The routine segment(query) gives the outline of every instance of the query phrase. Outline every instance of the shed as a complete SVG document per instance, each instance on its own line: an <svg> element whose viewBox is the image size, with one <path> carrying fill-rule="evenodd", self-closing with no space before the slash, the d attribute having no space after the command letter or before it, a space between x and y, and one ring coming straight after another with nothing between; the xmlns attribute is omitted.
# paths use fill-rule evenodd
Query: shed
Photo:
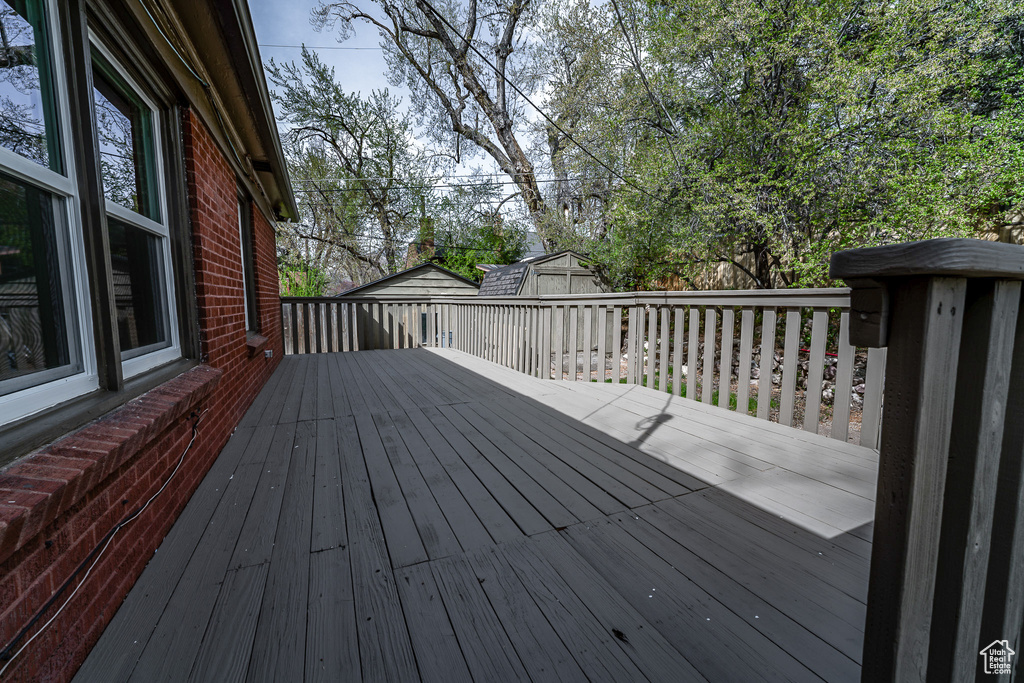
<svg viewBox="0 0 1024 683"><path fill-rule="evenodd" d="M406 298L420 296L472 296L477 294L479 284L452 271L431 263L424 263L346 291L338 296L349 297L388 298Z"/></svg>
<svg viewBox="0 0 1024 683"><path fill-rule="evenodd" d="M574 251L566 250L553 254L530 257L509 265L488 271L479 289L479 296L535 296L549 294L588 294L608 291L597 276L596 271L586 264L586 257Z"/></svg>

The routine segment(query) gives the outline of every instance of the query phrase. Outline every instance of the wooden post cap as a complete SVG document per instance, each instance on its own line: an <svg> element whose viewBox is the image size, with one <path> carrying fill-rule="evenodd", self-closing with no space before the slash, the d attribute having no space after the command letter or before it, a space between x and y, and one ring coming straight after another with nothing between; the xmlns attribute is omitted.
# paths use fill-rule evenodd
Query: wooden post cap
<svg viewBox="0 0 1024 683"><path fill-rule="evenodd" d="M833 253L830 264L830 277L837 279L878 279L908 276L933 276L979 278L1024 279L1024 246L970 239L942 238L885 246L842 251Z"/></svg>

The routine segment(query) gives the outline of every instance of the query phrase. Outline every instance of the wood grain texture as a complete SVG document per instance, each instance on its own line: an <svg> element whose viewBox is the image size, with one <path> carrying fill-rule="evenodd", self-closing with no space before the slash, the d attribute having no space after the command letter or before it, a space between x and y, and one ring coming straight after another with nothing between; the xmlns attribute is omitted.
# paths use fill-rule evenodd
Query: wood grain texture
<svg viewBox="0 0 1024 683"><path fill-rule="evenodd" d="M797 373L800 360L801 310L797 309L790 309L786 311L785 334L785 343L783 355L783 367L781 385L779 423L788 426L793 425Z"/></svg>
<svg viewBox="0 0 1024 683"><path fill-rule="evenodd" d="M922 680L926 677L929 636L941 524L942 494L945 484L966 281L956 279L921 279L901 289L893 303L892 338L921 341L891 345L887 369L891 386L903 387L888 397L886 427L882 436L878 499L887 503L876 508L875 535L880 551L873 554L864 650L864 675L876 679Z"/></svg>
<svg viewBox="0 0 1024 683"><path fill-rule="evenodd" d="M239 428L170 535L82 669L79 680L460 680L719 680L736 672L745 680L852 680L858 676L871 531L852 503L872 488L872 452L631 384L548 382L452 348L406 349L289 356L271 382L276 394L256 406L252 426ZM806 518L820 517L849 531L825 538L776 513L780 506L798 507ZM668 366L658 359L672 318L655 311L654 360L659 376ZM453 302L447 324L460 330L470 318ZM728 473L728 484L708 487L714 472Z"/></svg>
<svg viewBox="0 0 1024 683"><path fill-rule="evenodd" d="M925 275L952 277L1024 279L1024 246L998 243L974 239L942 238L887 246L841 251L832 255L830 266L830 278L837 279L873 278Z"/></svg>

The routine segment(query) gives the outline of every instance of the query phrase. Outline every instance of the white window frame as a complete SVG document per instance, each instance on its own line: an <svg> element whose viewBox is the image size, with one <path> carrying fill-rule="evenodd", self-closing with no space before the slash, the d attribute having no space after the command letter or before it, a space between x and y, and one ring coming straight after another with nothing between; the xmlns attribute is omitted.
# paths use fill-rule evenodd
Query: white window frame
<svg viewBox="0 0 1024 683"><path fill-rule="evenodd" d="M52 79L56 89L53 95L57 114L63 173L59 173L4 148L0 148L0 169L6 174L53 194L56 199L55 213L64 224L68 261L65 265L70 276L68 300L73 317L66 322L73 328L68 334L68 342L81 367L79 372L0 396L0 425L16 421L95 390L99 387L89 290L76 169L66 72L62 49L63 37L58 20L57 0L44 0L49 34L50 62L53 70Z"/></svg>
<svg viewBox="0 0 1024 683"><path fill-rule="evenodd" d="M177 359L181 357L181 351L170 240L167 183L163 163L163 140L161 132L162 113L156 104L124 69L111 52L90 29L90 50L96 50L117 73L132 90L134 95L149 109L152 119L153 151L152 168L147 170L155 174L159 221L147 217L104 197L105 211L122 222L160 237L163 260L164 293L167 306L168 344L147 352L144 346L138 355L133 354L128 357L122 352L122 374L126 380Z"/></svg>
<svg viewBox="0 0 1024 683"><path fill-rule="evenodd" d="M251 302L253 308L256 309L256 298L255 282L249 282L248 270L251 266L255 278L254 246L251 232L252 228L251 221L251 208L247 207L248 199L241 195L236 196L239 232L239 254L242 276L244 313L245 329L247 334L251 332L257 332L257 320L251 320L249 311ZM248 264L245 245L247 231L249 231L249 245ZM244 219L250 218L248 226ZM251 295L249 288L251 284L253 288Z"/></svg>

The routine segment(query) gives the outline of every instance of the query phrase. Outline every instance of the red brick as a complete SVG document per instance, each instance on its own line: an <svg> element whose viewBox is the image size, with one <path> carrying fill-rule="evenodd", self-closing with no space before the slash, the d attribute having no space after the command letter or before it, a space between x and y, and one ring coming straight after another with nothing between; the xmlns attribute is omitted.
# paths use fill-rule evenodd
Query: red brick
<svg viewBox="0 0 1024 683"><path fill-rule="evenodd" d="M275 357L248 356L240 275L235 175L193 111L185 110L182 121L202 355L205 365L194 369L22 461L25 469L9 471L7 482L21 496L34 493L45 498L9 498L19 504L0 504L0 599L18 608L10 610L4 628L16 630L45 600L44 594L64 581L109 529L152 495L168 477L191 436L190 412L199 407L208 409L200 426L200 435L174 480L140 518L125 527L100 561L88 583L54 625L54 632L36 640L11 670L14 680L67 680L73 674L201 480L247 407L282 357L273 227L255 206L251 210L259 327Z"/></svg>

